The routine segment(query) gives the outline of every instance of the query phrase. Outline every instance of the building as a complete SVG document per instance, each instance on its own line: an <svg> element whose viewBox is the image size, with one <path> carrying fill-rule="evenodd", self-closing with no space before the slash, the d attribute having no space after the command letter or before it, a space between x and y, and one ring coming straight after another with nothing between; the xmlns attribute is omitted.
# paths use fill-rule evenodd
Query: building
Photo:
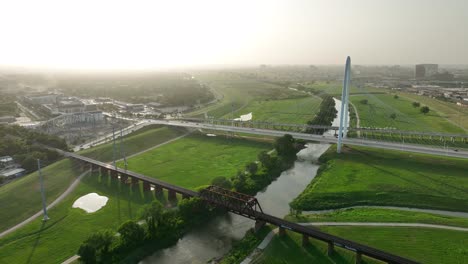
<svg viewBox="0 0 468 264"><path fill-rule="evenodd" d="M0 169L7 169L16 168L17 166L12 157L8 156L4 156L0 157Z"/></svg>
<svg viewBox="0 0 468 264"><path fill-rule="evenodd" d="M53 104L57 103L57 100L59 96L58 94L36 94L32 95L29 95L25 96L25 100L33 104Z"/></svg>
<svg viewBox="0 0 468 264"><path fill-rule="evenodd" d="M19 168L13 168L15 169L5 170L0 172L0 174L2 177L9 178L13 178L21 176L25 173L25 169Z"/></svg>
<svg viewBox="0 0 468 264"><path fill-rule="evenodd" d="M3 116L1 117L0 118L0 124L12 123L16 121L16 118L12 116Z"/></svg>
<svg viewBox="0 0 468 264"><path fill-rule="evenodd" d="M415 66L415 78L417 79L421 79L430 77L438 73L438 64L419 64Z"/></svg>
<svg viewBox="0 0 468 264"><path fill-rule="evenodd" d="M84 112L85 110L85 104L78 100L61 100L57 105L57 111L60 113L68 114L69 113L77 113Z"/></svg>
<svg viewBox="0 0 468 264"><path fill-rule="evenodd" d="M129 112L141 112L145 110L144 105L142 104L128 104L125 106L125 110Z"/></svg>

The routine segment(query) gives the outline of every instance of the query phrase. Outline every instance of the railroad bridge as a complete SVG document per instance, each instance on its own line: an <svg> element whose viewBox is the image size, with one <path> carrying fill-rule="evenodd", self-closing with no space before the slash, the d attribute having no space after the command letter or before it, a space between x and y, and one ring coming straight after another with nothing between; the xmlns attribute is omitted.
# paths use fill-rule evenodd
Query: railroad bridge
<svg viewBox="0 0 468 264"><path fill-rule="evenodd" d="M393 263L412 264L417 262L386 252L355 242L295 223L264 213L259 203L255 197L231 191L215 186L210 186L198 192L194 191L161 181L138 173L123 169L86 157L74 153L62 152L66 156L74 159L82 164L82 169L90 168L93 171L100 171L101 176L106 176L112 179L118 180L125 184L138 184L142 182L144 191L150 192L152 186L156 195L161 195L164 189L168 191L168 200L176 200L179 193L183 198L198 197L210 204L215 206L222 207L233 213L255 220L255 228L258 229L266 223L268 223L279 227L279 235L284 236L286 229L303 235L302 241L303 245L309 244L309 238L318 239L328 244L328 255L333 254L335 245L342 248L352 251L356 253L356 263L361 263L363 255L388 263Z"/></svg>

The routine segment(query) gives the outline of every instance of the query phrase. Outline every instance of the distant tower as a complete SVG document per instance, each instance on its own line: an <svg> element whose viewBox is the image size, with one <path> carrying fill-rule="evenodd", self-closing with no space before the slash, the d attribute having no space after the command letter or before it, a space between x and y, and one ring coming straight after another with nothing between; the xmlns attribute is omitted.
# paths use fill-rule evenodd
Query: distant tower
<svg viewBox="0 0 468 264"><path fill-rule="evenodd" d="M341 153L342 144L342 140L343 136L347 133L348 119L348 115L349 87L350 81L351 75L350 77L351 60L349 56L348 56L346 61L344 81L343 80L342 99L340 117L340 121L338 137L337 152L337 153Z"/></svg>

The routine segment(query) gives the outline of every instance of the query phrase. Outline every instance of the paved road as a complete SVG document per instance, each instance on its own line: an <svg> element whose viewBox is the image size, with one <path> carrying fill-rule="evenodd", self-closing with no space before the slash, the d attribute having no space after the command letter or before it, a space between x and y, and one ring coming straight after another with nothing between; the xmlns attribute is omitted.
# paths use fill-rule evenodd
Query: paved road
<svg viewBox="0 0 468 264"><path fill-rule="evenodd" d="M468 232L468 228L458 227L454 226L440 225L431 224L415 223L394 223L382 222L384 223L378 222L309 222L305 223L298 223L306 226L361 226L384 227L405 227L428 228L442 229L460 231Z"/></svg>
<svg viewBox="0 0 468 264"><path fill-rule="evenodd" d="M192 122L175 120L146 120L143 125L155 124L159 124L173 126L185 127L214 130L253 134L271 136L277 137L286 134L291 134L294 138L332 144L337 143L337 138L330 136L325 136L294 132L265 129L242 127L235 127L231 126ZM463 150L455 151L451 149L447 149L437 148L418 145L405 144L386 142L352 138L346 138L342 140L344 144L370 147L418 153L464 158L468 158L468 151Z"/></svg>
<svg viewBox="0 0 468 264"><path fill-rule="evenodd" d="M48 211L49 210L55 206L65 198L69 194L74 190L82 178L87 175L90 171L85 171L69 186L65 192L64 192L55 200L49 205L47 207ZM37 218L43 215L43 211L42 210L20 223L0 233L0 238L18 229L31 222Z"/></svg>
<svg viewBox="0 0 468 264"><path fill-rule="evenodd" d="M303 211L302 213L307 215L314 214L328 213L354 208L370 208L398 210L417 212L427 213L448 216L466 218L468 218L468 212L450 211L431 209L412 208L408 207L388 206L352 206L348 207L345 207L337 209L315 210L317 211Z"/></svg>

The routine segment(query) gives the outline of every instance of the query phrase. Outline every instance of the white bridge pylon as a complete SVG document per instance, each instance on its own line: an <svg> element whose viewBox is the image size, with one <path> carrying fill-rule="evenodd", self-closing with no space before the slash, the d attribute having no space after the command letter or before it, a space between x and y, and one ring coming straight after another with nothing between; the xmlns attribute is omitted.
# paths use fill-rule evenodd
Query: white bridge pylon
<svg viewBox="0 0 468 264"><path fill-rule="evenodd" d="M340 120L338 137L337 152L337 153L341 153L342 143L343 136L344 137L346 137L348 124L348 117L349 91L349 87L351 76L351 71L350 73L351 67L351 60L349 56L348 56L346 61L345 72L343 83L342 96L341 105Z"/></svg>

